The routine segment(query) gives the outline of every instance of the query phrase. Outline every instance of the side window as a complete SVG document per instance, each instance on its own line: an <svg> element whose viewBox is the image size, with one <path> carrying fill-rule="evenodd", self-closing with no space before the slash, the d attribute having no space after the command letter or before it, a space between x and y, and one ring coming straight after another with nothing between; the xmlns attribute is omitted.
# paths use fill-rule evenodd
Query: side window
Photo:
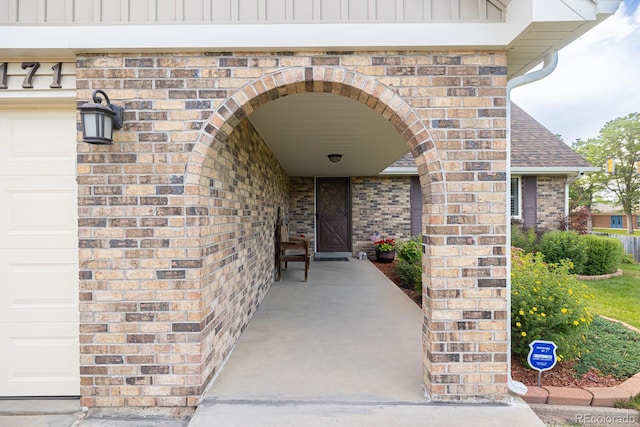
<svg viewBox="0 0 640 427"><path fill-rule="evenodd" d="M511 216L516 217L520 217L520 178L511 178L511 195L510 193L511 201Z"/></svg>

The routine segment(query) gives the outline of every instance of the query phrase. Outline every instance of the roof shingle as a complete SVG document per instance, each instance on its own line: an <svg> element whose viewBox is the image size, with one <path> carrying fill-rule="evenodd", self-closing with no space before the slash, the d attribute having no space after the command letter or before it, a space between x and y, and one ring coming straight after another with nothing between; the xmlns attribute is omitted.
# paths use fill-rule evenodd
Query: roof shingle
<svg viewBox="0 0 640 427"><path fill-rule="evenodd" d="M511 167L539 167L543 168L556 167L591 167L590 163L572 149L554 134L514 103L511 103Z"/></svg>

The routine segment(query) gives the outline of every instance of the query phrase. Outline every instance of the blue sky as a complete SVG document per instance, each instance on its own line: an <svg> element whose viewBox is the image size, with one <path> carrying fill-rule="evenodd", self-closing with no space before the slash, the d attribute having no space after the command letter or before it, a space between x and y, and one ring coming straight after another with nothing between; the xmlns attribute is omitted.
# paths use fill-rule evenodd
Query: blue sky
<svg viewBox="0 0 640 427"><path fill-rule="evenodd" d="M607 121L636 112L640 112L640 6L640 0L624 0L619 10L605 21L559 52L559 62L555 71L544 79L513 90L511 98L515 102L554 133L560 134L566 143L570 144L578 138L586 139L598 136L599 131Z"/></svg>

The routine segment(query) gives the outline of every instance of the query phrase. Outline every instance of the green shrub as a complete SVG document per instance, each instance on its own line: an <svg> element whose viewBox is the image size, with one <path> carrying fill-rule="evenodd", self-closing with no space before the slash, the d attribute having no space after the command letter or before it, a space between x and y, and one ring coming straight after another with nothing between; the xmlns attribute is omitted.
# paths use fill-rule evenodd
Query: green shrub
<svg viewBox="0 0 640 427"><path fill-rule="evenodd" d="M513 249L512 254L511 280L512 286L511 293L512 301L511 310L512 352L524 362L530 350L529 343L535 340L545 340L554 341L558 347L558 359L573 359L579 353L584 342L584 336L592 319L592 315L587 308L588 301L594 297L586 292L586 286L580 283L575 275L570 273L571 261L563 260L558 264L548 264L544 262L544 257L541 253L525 255L522 251Z"/></svg>
<svg viewBox="0 0 640 427"><path fill-rule="evenodd" d="M534 228L530 228L524 229L520 226L516 225L511 225L511 246L522 249L527 253L532 253L537 251L538 246L539 242L539 238L538 234Z"/></svg>
<svg viewBox="0 0 640 427"><path fill-rule="evenodd" d="M421 265L413 264L407 262L400 259L396 264L395 269L396 274L404 286L411 288L420 293L422 292L422 272Z"/></svg>
<svg viewBox="0 0 640 427"><path fill-rule="evenodd" d="M422 246L420 236L413 236L410 240L406 241L399 241L397 245L397 250L396 254L399 259L406 261L410 263L415 263L421 261L422 257Z"/></svg>
<svg viewBox="0 0 640 427"><path fill-rule="evenodd" d="M576 274L582 274L587 258L587 246L581 235L573 231L551 231L542 236L539 249L544 255L545 260L550 263L559 263L563 260L570 260L573 266L571 271Z"/></svg>
<svg viewBox="0 0 640 427"><path fill-rule="evenodd" d="M593 321L587 334L587 339L583 350L580 355L580 363L576 365L577 374L582 375L592 367L606 374L610 374L619 379L625 379L631 377L640 371L640 358L632 356L640 354L640 334L630 330L625 326L596 317Z"/></svg>
<svg viewBox="0 0 640 427"><path fill-rule="evenodd" d="M587 259L582 270L579 274L590 275L599 275L613 273L619 269L624 251L622 243L619 239L601 236L591 235L584 235L583 238L587 246Z"/></svg>
<svg viewBox="0 0 640 427"><path fill-rule="evenodd" d="M396 263L395 271L398 277L404 285L413 289L420 293L422 292L422 247L419 236L414 236L411 240L404 242L399 242L396 253L398 260Z"/></svg>

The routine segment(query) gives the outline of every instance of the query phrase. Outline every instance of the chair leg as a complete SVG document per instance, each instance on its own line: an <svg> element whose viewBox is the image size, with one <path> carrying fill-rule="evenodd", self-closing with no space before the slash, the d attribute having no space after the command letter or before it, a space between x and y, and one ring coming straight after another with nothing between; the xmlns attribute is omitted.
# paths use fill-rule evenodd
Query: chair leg
<svg viewBox="0 0 640 427"><path fill-rule="evenodd" d="M309 265L310 261L310 257L308 255L305 259L305 276L304 281L307 282L308 277Z"/></svg>

